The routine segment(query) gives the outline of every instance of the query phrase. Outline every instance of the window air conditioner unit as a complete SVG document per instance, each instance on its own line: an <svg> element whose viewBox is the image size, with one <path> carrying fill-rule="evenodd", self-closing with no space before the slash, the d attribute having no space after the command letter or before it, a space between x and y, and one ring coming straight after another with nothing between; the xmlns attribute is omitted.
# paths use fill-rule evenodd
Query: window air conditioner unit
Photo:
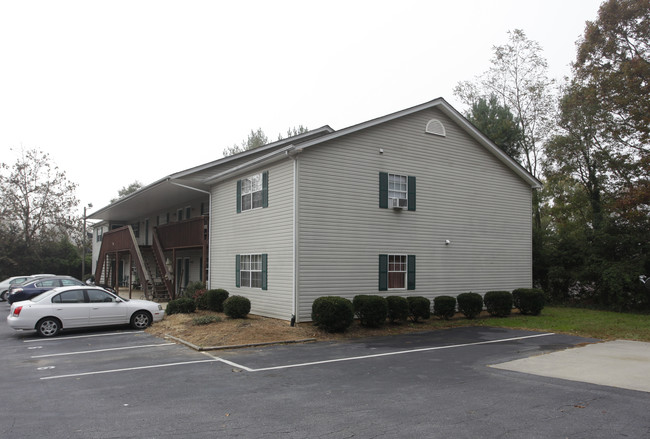
<svg viewBox="0 0 650 439"><path fill-rule="evenodd" d="M407 199L397 198L391 198L390 201L390 207L394 209L403 209L408 207L408 201Z"/></svg>

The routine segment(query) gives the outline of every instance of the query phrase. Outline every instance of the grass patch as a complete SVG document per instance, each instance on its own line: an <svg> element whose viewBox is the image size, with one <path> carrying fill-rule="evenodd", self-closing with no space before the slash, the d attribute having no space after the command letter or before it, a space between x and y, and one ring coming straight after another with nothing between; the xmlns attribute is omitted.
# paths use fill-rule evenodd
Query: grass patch
<svg viewBox="0 0 650 439"><path fill-rule="evenodd" d="M459 318L449 321L435 321L427 322L421 325L423 330L465 326L488 326L562 333L605 340L622 339L650 342L650 316L646 314L634 314L565 307L545 307L539 316L515 314L505 318L487 317L471 320Z"/></svg>
<svg viewBox="0 0 650 439"><path fill-rule="evenodd" d="M192 324L195 326L206 325L214 323L222 322L222 318L218 316L212 315L201 315L203 316L196 317L192 320Z"/></svg>

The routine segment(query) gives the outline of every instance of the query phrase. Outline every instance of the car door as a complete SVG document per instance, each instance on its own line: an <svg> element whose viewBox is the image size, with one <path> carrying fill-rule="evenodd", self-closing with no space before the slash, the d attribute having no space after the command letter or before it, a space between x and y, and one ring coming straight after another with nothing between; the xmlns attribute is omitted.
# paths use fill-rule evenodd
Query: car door
<svg viewBox="0 0 650 439"><path fill-rule="evenodd" d="M127 316L127 307L125 303L121 301L117 302L117 297L103 290L95 289L86 290L89 300L89 325L94 326L120 324L128 323Z"/></svg>
<svg viewBox="0 0 650 439"><path fill-rule="evenodd" d="M52 297L52 303L53 315L61 320L63 328L71 328L88 326L89 316L89 305L86 301L83 289L76 289L63 292Z"/></svg>

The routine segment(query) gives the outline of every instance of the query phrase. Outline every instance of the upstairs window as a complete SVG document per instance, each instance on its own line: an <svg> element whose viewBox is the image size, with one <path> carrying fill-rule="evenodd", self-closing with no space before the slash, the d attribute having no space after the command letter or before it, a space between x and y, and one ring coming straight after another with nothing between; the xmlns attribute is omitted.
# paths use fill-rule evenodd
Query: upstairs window
<svg viewBox="0 0 650 439"><path fill-rule="evenodd" d="M263 172L237 181L237 211L238 213L249 210L268 207L268 172Z"/></svg>
<svg viewBox="0 0 650 439"><path fill-rule="evenodd" d="M408 194L407 190L408 186L408 176L389 174L388 177L388 187L389 207L397 207L408 208Z"/></svg>
<svg viewBox="0 0 650 439"><path fill-rule="evenodd" d="M409 176L383 172L379 172L379 208L407 209L411 211L416 211L416 180L414 176Z"/></svg>

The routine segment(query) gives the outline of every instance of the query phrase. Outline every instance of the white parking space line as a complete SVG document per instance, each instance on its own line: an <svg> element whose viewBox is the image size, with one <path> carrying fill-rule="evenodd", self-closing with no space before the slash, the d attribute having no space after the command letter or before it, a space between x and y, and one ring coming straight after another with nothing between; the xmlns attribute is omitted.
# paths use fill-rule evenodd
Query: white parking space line
<svg viewBox="0 0 650 439"><path fill-rule="evenodd" d="M172 363L108 370L80 373L45 377L41 377L40 380L49 380L113 373L177 366L214 362L220 362L250 372L260 372L318 365L332 363L367 359L440 350L500 343L554 335L554 333L545 333L540 334L477 342L424 348L391 352L361 356L349 357L311 362L261 368L255 369L218 357L202 352L211 358L204 360Z"/></svg>
<svg viewBox="0 0 650 439"><path fill-rule="evenodd" d="M259 372L309 366L331 363L359 360L382 357L415 353L431 351L457 348L507 342L553 335L555 333L542 333L533 335L486 341L452 345L416 349L361 356L349 357L303 363L254 369L229 361L216 357L211 357L232 366L240 368L249 372Z"/></svg>
<svg viewBox="0 0 650 439"><path fill-rule="evenodd" d="M160 343L158 344L154 344L134 346L125 347L111 348L84 351L70 352L53 354L39 355L30 357L33 359L53 357L75 355L95 353L124 350L133 349L138 349L167 346L171 345L175 345L175 343Z"/></svg>
<svg viewBox="0 0 650 439"><path fill-rule="evenodd" d="M53 341L63 341L72 339L76 339L96 337L112 336L130 334L143 334L143 331L130 331L124 332L103 334L99 334L76 336L69 336L49 338L40 338L29 340L23 340L24 343L44 342Z"/></svg>
<svg viewBox="0 0 650 439"><path fill-rule="evenodd" d="M40 380L51 380L55 379L77 377L95 375L113 373L125 372L139 370L159 368L195 364L213 362L220 361L215 359L209 359L207 360L199 360L195 361L161 364L128 368L116 369L72 374L53 376L45 377L41 377Z"/></svg>

